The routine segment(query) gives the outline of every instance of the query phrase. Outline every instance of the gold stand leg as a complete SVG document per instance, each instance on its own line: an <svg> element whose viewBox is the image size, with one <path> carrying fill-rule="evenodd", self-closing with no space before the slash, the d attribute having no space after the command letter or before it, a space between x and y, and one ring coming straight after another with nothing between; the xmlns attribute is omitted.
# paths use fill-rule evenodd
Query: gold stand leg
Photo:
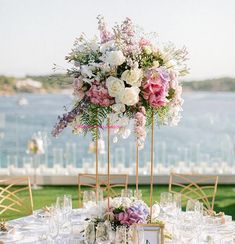
<svg viewBox="0 0 235 244"><path fill-rule="evenodd" d="M107 167L108 183L108 189L107 193L108 201L108 211L110 207L110 118L108 118L107 123L107 128L108 126L107 131L108 132L107 139L107 161L108 165Z"/></svg>
<svg viewBox="0 0 235 244"><path fill-rule="evenodd" d="M153 199L153 189L154 173L154 115L152 111L152 119L151 123L152 121L151 128L151 144L150 161L151 166L150 171L150 221L152 224L152 213L153 209L152 211Z"/></svg>
<svg viewBox="0 0 235 244"><path fill-rule="evenodd" d="M98 173L99 175L98 169L99 165L98 164L98 126L97 124L96 131L96 203L98 202L98 198L99 192L98 193L99 186L99 182Z"/></svg>
<svg viewBox="0 0 235 244"><path fill-rule="evenodd" d="M138 190L139 180L139 171L138 173L139 165L139 152L138 143L136 143L136 193L138 197L138 191L139 189Z"/></svg>

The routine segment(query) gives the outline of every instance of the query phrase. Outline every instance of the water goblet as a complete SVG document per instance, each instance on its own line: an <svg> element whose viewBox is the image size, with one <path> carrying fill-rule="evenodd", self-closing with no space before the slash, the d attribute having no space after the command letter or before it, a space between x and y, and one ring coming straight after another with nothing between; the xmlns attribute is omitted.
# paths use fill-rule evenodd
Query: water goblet
<svg viewBox="0 0 235 244"><path fill-rule="evenodd" d="M162 209L166 214L167 212L171 206L173 201L173 198L172 193L166 192L162 192L160 196L160 205Z"/></svg>
<svg viewBox="0 0 235 244"><path fill-rule="evenodd" d="M49 232L48 235L50 239L54 239L58 236L59 232L59 223L58 223L56 218L53 216L51 216L48 221L48 228Z"/></svg>
<svg viewBox="0 0 235 244"><path fill-rule="evenodd" d="M64 210L65 212L70 214L72 211L72 196L70 195L64 195Z"/></svg>
<svg viewBox="0 0 235 244"><path fill-rule="evenodd" d="M88 209L96 205L96 195L94 191L84 191L83 196L83 206L87 209Z"/></svg>
<svg viewBox="0 0 235 244"><path fill-rule="evenodd" d="M133 193L132 189L122 189L121 192L121 197L124 197L129 198L133 197Z"/></svg>
<svg viewBox="0 0 235 244"><path fill-rule="evenodd" d="M196 202L198 202L192 199L190 199L187 201L186 208L186 212L192 214L190 213L194 213L196 209Z"/></svg>

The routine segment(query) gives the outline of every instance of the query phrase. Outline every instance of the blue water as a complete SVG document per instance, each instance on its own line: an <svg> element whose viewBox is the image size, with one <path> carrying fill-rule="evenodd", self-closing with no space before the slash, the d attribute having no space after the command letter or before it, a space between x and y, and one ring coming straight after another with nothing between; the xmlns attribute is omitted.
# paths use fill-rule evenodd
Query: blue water
<svg viewBox="0 0 235 244"><path fill-rule="evenodd" d="M235 163L235 93L216 93L199 92L195 93L184 93L183 117L178 127L166 127L156 128L155 133L155 148L156 162L160 162L165 165L174 164L180 161L198 163L206 161L212 164L224 161L230 164ZM63 112L63 105L71 105L72 100L70 96L63 94L24 94L29 103L27 106L18 106L18 100L23 95L18 95L6 97L0 97L0 134L3 138L0 141L0 167L6 167L9 160L9 155L17 155L17 165L22 167L23 158L27 156L26 150L28 141L34 132L41 131L48 134L48 146L46 155L41 157L41 163L47 163L50 167L55 161L55 152L56 148L60 148L61 156L61 160L63 164L70 163L69 160L77 166L81 166L84 159L95 157L88 151L88 147L91 137L73 136L70 129L65 130L58 139L52 138L50 132L56 120L57 116ZM113 164L123 163L126 165L133 163L135 154L134 150L135 146L133 136L126 140L121 140L117 143L112 145L112 157L111 159ZM147 140L145 148L140 154L140 164L145 164L149 159L149 144ZM70 144L74 144L75 150L68 149ZM105 162L105 155L101 155L101 161ZM71 153L73 156L71 160Z"/></svg>

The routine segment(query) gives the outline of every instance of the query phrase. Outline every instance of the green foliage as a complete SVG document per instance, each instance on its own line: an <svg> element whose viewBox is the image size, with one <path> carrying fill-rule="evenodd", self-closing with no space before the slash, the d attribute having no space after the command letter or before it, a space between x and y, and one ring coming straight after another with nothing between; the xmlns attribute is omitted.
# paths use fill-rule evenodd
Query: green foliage
<svg viewBox="0 0 235 244"><path fill-rule="evenodd" d="M98 137L99 139L99 129L103 127L102 126L104 122L107 117L107 114L111 112L112 109L109 107L103 107L98 105L92 104L90 104L87 108L85 112L81 114L80 118L81 124L83 128L84 135L85 135L89 132L91 132L93 140L94 140ZM97 129L96 129L98 126L98 132Z"/></svg>
<svg viewBox="0 0 235 244"><path fill-rule="evenodd" d="M140 67L143 68L147 68L152 66L154 59L154 58L153 54L149 54L143 53L141 54L140 63Z"/></svg>

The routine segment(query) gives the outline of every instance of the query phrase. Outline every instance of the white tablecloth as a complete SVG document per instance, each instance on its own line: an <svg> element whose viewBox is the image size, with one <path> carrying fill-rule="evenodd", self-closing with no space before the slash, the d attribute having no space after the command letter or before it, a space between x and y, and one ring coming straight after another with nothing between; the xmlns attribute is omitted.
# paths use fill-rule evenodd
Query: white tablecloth
<svg viewBox="0 0 235 244"><path fill-rule="evenodd" d="M75 227L83 225L85 222L86 215L80 210L74 210L71 219L72 227L70 233L61 234L53 241L47 239L48 228L48 224L46 218L37 218L34 216L29 216L22 218L10 221L10 225L14 226L16 230L14 234L9 234L9 237L12 236L13 239L3 240L3 243L16 243L20 244L39 243L46 243L51 244L49 243L60 244L80 244L85 243L80 239L82 235L77 232ZM224 225L220 230L221 231L220 235L224 235L224 241L218 240L218 242L212 242L206 241L194 242L197 244L204 244L208 243L221 244L231 244L235 243L235 242L230 240L225 237L233 231L235 237L235 225L234 221L229 223ZM183 244L179 242L171 241L165 243L179 244ZM208 237L214 234L212 233L208 233ZM168 227L170 226L170 223L167 223ZM184 244L189 244L188 242ZM0 238L1 241L1 235Z"/></svg>

